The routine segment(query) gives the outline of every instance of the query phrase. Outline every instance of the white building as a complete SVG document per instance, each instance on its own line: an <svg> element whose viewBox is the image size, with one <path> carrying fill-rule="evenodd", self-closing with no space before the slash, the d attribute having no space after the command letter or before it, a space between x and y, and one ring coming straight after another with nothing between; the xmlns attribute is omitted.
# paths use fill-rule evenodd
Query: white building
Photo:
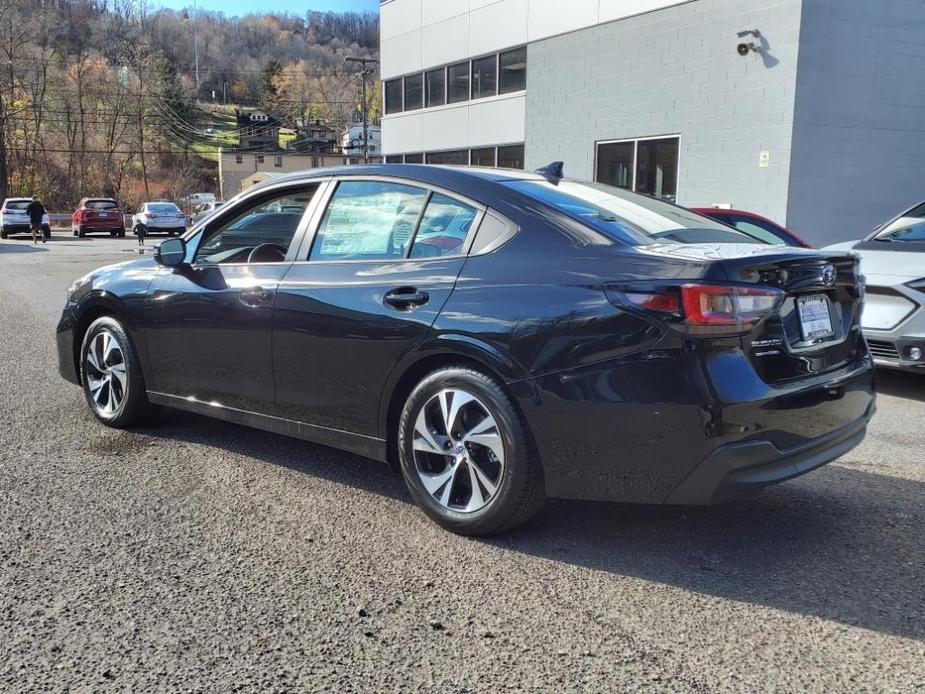
<svg viewBox="0 0 925 694"><path fill-rule="evenodd" d="M381 4L381 71L384 82L383 152L387 161L496 165L531 169L562 159L568 177L604 182L693 206L727 205L769 216L817 244L862 236L879 223L925 198L925 61L925 0L383 0Z"/></svg>
<svg viewBox="0 0 925 694"><path fill-rule="evenodd" d="M341 147L343 153L352 156L363 156L364 152L363 129L363 123L354 123L342 134L342 143ZM382 151L382 136L380 126L369 124L367 130L369 144L368 151L369 155L380 155Z"/></svg>

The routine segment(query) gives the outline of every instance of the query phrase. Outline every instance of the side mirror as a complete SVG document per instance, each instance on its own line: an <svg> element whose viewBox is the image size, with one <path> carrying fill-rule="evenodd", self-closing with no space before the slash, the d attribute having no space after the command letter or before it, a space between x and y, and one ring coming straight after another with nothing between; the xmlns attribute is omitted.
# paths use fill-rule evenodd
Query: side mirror
<svg viewBox="0 0 925 694"><path fill-rule="evenodd" d="M157 263L163 266L170 267L175 267L180 265L184 262L186 255L186 245L184 240L179 237L174 237L165 240L154 249L154 258Z"/></svg>

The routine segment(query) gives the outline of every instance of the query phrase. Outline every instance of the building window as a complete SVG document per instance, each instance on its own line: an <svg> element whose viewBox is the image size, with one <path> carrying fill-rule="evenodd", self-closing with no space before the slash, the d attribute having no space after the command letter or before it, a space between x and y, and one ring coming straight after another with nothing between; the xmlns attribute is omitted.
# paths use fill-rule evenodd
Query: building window
<svg viewBox="0 0 925 694"><path fill-rule="evenodd" d="M500 71L499 93L503 94L526 89L527 50L525 46L500 53L499 59Z"/></svg>
<svg viewBox="0 0 925 694"><path fill-rule="evenodd" d="M468 150L451 150L453 151L434 152L426 154L426 160L428 164L457 165L468 165Z"/></svg>
<svg viewBox="0 0 925 694"><path fill-rule="evenodd" d="M470 155L470 162L472 166L492 167L496 166L496 152L494 147L489 147L483 148L472 149Z"/></svg>
<svg viewBox="0 0 925 694"><path fill-rule="evenodd" d="M447 103L456 103L468 100L470 98L469 87L469 61L452 65L447 67Z"/></svg>
<svg viewBox="0 0 925 694"><path fill-rule="evenodd" d="M386 163L399 164L403 162L403 155L386 155L385 160Z"/></svg>
<svg viewBox="0 0 925 694"><path fill-rule="evenodd" d="M282 167L283 163L283 158L280 154L275 156L274 165L276 167Z"/></svg>
<svg viewBox="0 0 925 694"><path fill-rule="evenodd" d="M446 93L445 86L446 74L445 67L425 72L425 105L429 107L443 105L446 103Z"/></svg>
<svg viewBox="0 0 925 694"><path fill-rule="evenodd" d="M390 80L385 82L384 94L385 102L385 110L386 114L398 113L402 111L402 79L398 79Z"/></svg>
<svg viewBox="0 0 925 694"><path fill-rule="evenodd" d="M235 163L238 164L242 164L243 162L243 155L241 154L236 154L235 157Z"/></svg>
<svg viewBox="0 0 925 694"><path fill-rule="evenodd" d="M495 95L497 92L497 55L486 56L472 61L472 81L471 79L472 90L471 99L477 99Z"/></svg>
<svg viewBox="0 0 925 694"><path fill-rule="evenodd" d="M423 104L423 75L421 73L404 77L404 110L408 111L422 108Z"/></svg>
<svg viewBox="0 0 925 694"><path fill-rule="evenodd" d="M404 155L404 163L411 164L424 164L424 155L421 153L417 153L415 154L408 154Z"/></svg>
<svg viewBox="0 0 925 694"><path fill-rule="evenodd" d="M264 155L256 155L256 163L259 164L263 164L264 162Z"/></svg>
<svg viewBox="0 0 925 694"><path fill-rule="evenodd" d="M524 168L524 144L513 145L501 146L497 148L497 166L503 168L520 169Z"/></svg>
<svg viewBox="0 0 925 694"><path fill-rule="evenodd" d="M672 202L677 202L679 147L679 137L667 137L604 143L598 143L597 150L596 181L645 194Z"/></svg>

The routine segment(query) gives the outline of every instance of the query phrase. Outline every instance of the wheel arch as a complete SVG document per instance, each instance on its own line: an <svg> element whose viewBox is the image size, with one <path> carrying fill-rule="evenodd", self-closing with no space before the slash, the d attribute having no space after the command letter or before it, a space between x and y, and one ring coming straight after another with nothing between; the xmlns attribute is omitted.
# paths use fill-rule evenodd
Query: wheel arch
<svg viewBox="0 0 925 694"><path fill-rule="evenodd" d="M127 311L106 294L98 294L84 299L79 308L74 323L72 345L72 356L77 378L81 381L80 351L87 331L94 321L104 316L110 316L120 321L137 344L133 327L125 317Z"/></svg>

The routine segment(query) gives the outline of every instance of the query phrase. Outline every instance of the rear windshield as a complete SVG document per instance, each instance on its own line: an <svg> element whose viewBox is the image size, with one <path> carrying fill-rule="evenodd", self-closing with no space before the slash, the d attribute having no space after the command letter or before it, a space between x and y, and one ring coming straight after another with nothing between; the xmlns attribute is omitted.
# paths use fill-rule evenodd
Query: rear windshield
<svg viewBox="0 0 925 694"><path fill-rule="evenodd" d="M85 204L85 208L97 210L104 210L117 208L116 202L112 200L100 199L95 199L91 200L87 200Z"/></svg>
<svg viewBox="0 0 925 694"><path fill-rule="evenodd" d="M561 181L556 184L544 181L528 180L511 180L504 183L580 221L612 238L634 245L643 245L655 243L708 243L767 244L760 240L679 206L603 184Z"/></svg>
<svg viewBox="0 0 925 694"><path fill-rule="evenodd" d="M152 212L159 213L173 213L175 214L180 212L179 208L175 205L170 203L153 203L147 205L147 209Z"/></svg>
<svg viewBox="0 0 925 694"><path fill-rule="evenodd" d="M9 210L24 210L27 208L31 201L27 200L22 201L11 201L6 204L6 208Z"/></svg>

